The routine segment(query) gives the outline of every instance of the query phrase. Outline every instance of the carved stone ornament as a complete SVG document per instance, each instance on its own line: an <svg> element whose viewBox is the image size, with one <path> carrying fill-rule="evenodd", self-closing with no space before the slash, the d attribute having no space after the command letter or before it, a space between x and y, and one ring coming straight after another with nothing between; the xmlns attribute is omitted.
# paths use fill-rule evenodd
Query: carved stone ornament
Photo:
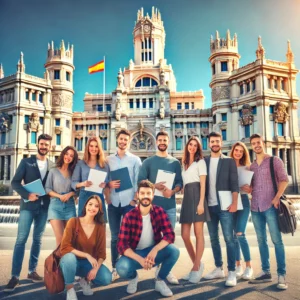
<svg viewBox="0 0 300 300"><path fill-rule="evenodd" d="M140 136L140 132L137 132L133 137L131 142L130 149L136 151L142 150L146 151L151 150L155 150L155 141L153 137L149 134L146 132L144 132L142 137Z"/></svg>
<svg viewBox="0 0 300 300"><path fill-rule="evenodd" d="M118 119L118 122L121 118L121 99L119 98L117 98L116 103L116 110L115 115L117 121Z"/></svg>
<svg viewBox="0 0 300 300"><path fill-rule="evenodd" d="M58 107L62 107L71 109L72 107L72 97L71 95L59 94L53 94L52 97L52 106Z"/></svg>
<svg viewBox="0 0 300 300"><path fill-rule="evenodd" d="M162 124L161 123L159 129L160 127L160 132L164 132L166 130L166 126Z"/></svg>
<svg viewBox="0 0 300 300"><path fill-rule="evenodd" d="M218 124L218 125L221 130L226 130L227 128L227 122L225 121L223 121Z"/></svg>
<svg viewBox="0 0 300 300"><path fill-rule="evenodd" d="M161 119L164 119L165 115L165 108L164 97L161 97L160 100L160 105L159 114Z"/></svg>
<svg viewBox="0 0 300 300"><path fill-rule="evenodd" d="M38 113L32 113L29 119L28 128L28 130L35 132L37 132L39 130L40 124Z"/></svg>
<svg viewBox="0 0 300 300"><path fill-rule="evenodd" d="M57 127L59 126L55 127L55 134L61 134L63 130L63 127Z"/></svg>
<svg viewBox="0 0 300 300"><path fill-rule="evenodd" d="M282 102L277 102L275 106L274 112L275 122L278 123L286 123L286 121L288 121L290 116L289 115L287 112L286 105Z"/></svg>
<svg viewBox="0 0 300 300"><path fill-rule="evenodd" d="M178 137L183 137L183 129L181 128L176 128L175 131L175 136Z"/></svg>
<svg viewBox="0 0 300 300"><path fill-rule="evenodd" d="M138 125L140 134L140 138L143 139L143 135L144 127L143 121L141 118Z"/></svg>
<svg viewBox="0 0 300 300"><path fill-rule="evenodd" d="M209 128L200 128L200 133L202 137L207 137L209 134Z"/></svg>
<svg viewBox="0 0 300 300"><path fill-rule="evenodd" d="M248 104L244 104L242 107L242 115L240 120L241 126L252 125L253 123L254 118L252 112L252 107Z"/></svg>
<svg viewBox="0 0 300 300"><path fill-rule="evenodd" d="M8 114L6 113L1 113L0 118L0 132L6 132L10 130L10 119Z"/></svg>
<svg viewBox="0 0 300 300"><path fill-rule="evenodd" d="M187 134L188 133L189 136L194 136L198 135L196 128L188 128L187 132L188 130Z"/></svg>
<svg viewBox="0 0 300 300"><path fill-rule="evenodd" d="M162 70L160 74L160 85L164 86L165 84L166 86L165 77L165 72Z"/></svg>
<svg viewBox="0 0 300 300"><path fill-rule="evenodd" d="M92 130L88 130L90 131L87 131L87 135L89 138L97 136L96 135L96 131Z"/></svg>
<svg viewBox="0 0 300 300"><path fill-rule="evenodd" d="M101 129L99 133L99 137L102 138L106 138L107 136L107 130L105 130Z"/></svg>
<svg viewBox="0 0 300 300"><path fill-rule="evenodd" d="M216 87L212 89L212 102L223 99L229 99L230 97L230 88L228 87Z"/></svg>
<svg viewBox="0 0 300 300"><path fill-rule="evenodd" d="M79 132L76 132L75 134L75 138L78 139L82 139L83 138L83 134Z"/></svg>

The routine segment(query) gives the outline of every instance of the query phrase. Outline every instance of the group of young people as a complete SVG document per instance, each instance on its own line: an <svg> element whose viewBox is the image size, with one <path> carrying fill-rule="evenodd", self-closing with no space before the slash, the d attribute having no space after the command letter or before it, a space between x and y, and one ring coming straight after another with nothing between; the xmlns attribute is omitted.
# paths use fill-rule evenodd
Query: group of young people
<svg viewBox="0 0 300 300"><path fill-rule="evenodd" d="M288 183L288 177L282 161L277 157L273 158L275 175L278 191L273 190L270 163L271 156L265 152L263 138L258 134L253 134L250 139L251 146L256 155L256 160L251 164L248 150L242 142L238 142L233 145L229 156L222 155L222 136L216 132L212 132L208 135L210 156L204 158L200 141L194 136L190 138L185 146L181 165L177 159L168 154L169 137L166 131L159 132L156 137L157 153L142 162L139 157L128 151L131 135L127 129L121 129L117 135L117 152L105 158L99 137L90 138L85 148L83 159L79 161L77 151L71 146L65 147L55 165L47 158L52 138L45 133L38 137L38 154L22 160L12 181L12 188L21 196L17 238L14 249L11 278L5 289L6 293L13 291L18 284L24 256L24 248L33 223L33 238L29 262L28 278L34 282L39 282L44 280L36 271L43 233L48 219L53 229L57 245L61 245L61 257L60 266L64 277L68 300L78 299L73 285L77 275L84 295L93 295L90 283L98 285L107 285L119 277L130 279L126 290L130 295L137 291L139 269L150 270L156 265L155 280L155 290L166 296L174 295L166 283L179 284L178 280L172 272L180 253L174 244L175 237L176 211L175 194L183 190L183 198L180 216L182 238L192 263L192 267L182 279L195 283L201 280L204 270L204 263L202 259L205 243L203 229L206 221L208 229L215 265L215 269L204 276L205 279L225 278L219 234L220 223L226 246L228 275L225 282L225 286L235 286L239 277L254 283L271 281L270 265L266 226L267 225L275 248L279 289L287 289L286 279L285 251L277 219L277 210L280 199ZM251 263L250 248L245 234L250 212L256 233L260 254L262 271L254 278ZM84 189L95 184L88 180L91 169L107 172L106 179L98 185L104 190L101 194ZM132 187L122 190L122 181L112 179L110 173L127 167ZM111 254L112 272L103 264L106 258L106 235L105 224L108 220L111 233ZM47 194L43 196L35 193L30 193L22 186L37 179L41 180ZM239 185L239 176L243 176L242 168L254 172L251 184ZM172 187L165 181L157 181L157 175L160 170L170 173L174 178ZM228 207L222 208L220 196L221 191L229 191L232 198ZM196 241L195 246L191 240L191 228L193 224ZM246 265L243 271L240 252L242 252ZM242 209L238 209L238 198L241 193ZM77 214L74 198L79 193Z"/></svg>

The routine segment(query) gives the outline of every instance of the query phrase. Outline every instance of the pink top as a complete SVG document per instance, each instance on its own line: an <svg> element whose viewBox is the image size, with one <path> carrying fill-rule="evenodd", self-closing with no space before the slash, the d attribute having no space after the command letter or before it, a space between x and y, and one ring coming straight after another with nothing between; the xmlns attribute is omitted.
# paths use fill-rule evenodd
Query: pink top
<svg viewBox="0 0 300 300"><path fill-rule="evenodd" d="M266 157L259 166L255 160L250 166L250 170L254 172L252 183L252 193L251 210L257 212L262 212L268 210L272 205L271 203L276 194L274 190L272 180L270 166L270 157ZM288 176L283 163L281 159L275 156L273 161L274 165L275 178L277 183L277 186L282 181L288 182Z"/></svg>

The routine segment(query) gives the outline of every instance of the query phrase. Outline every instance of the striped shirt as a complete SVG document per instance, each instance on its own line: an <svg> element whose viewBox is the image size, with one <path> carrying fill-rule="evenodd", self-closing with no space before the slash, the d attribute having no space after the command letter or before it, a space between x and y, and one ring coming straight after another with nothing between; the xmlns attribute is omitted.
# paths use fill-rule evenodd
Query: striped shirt
<svg viewBox="0 0 300 300"><path fill-rule="evenodd" d="M270 166L270 155L269 157L265 157L260 165L257 164L256 160L250 165L250 170L254 172L252 183L252 193L251 210L257 212L263 212L269 209L272 205L272 201L276 194L274 190L272 180ZM288 176L283 163L281 159L275 156L273 157L274 168L275 178L277 185L281 182L288 182Z"/></svg>

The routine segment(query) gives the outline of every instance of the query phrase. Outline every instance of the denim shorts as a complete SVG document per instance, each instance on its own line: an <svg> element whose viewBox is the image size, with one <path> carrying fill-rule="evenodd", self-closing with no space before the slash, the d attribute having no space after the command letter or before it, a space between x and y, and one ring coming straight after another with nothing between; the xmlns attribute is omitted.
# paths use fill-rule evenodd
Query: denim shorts
<svg viewBox="0 0 300 300"><path fill-rule="evenodd" d="M72 197L66 202L62 202L60 199L56 198L51 198L50 203L48 210L48 221L51 220L68 220L73 217L76 217L76 212L74 198Z"/></svg>

